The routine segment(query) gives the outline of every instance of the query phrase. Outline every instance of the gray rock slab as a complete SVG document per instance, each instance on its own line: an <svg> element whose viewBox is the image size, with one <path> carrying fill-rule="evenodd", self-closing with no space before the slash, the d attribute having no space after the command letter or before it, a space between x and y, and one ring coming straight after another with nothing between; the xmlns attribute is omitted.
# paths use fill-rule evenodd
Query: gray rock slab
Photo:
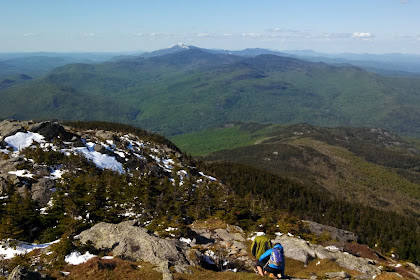
<svg viewBox="0 0 420 280"><path fill-rule="evenodd" d="M149 262L155 265L160 272L164 273L164 277L168 278L170 273L169 267L173 267L178 272L189 272L188 267L190 264L188 257L188 249L180 242L176 240L170 240L164 239L148 234L146 230L140 227L134 226L135 221L128 221L118 224L100 223L81 233L77 237L83 243L91 242L95 248L105 250L111 250L112 255L135 260L141 260Z"/></svg>

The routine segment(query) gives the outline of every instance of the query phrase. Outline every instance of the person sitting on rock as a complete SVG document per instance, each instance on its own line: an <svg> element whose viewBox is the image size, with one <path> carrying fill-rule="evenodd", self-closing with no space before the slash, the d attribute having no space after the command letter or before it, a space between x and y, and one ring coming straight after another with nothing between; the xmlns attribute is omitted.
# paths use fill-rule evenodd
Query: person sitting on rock
<svg viewBox="0 0 420 280"><path fill-rule="evenodd" d="M257 264L257 268L259 275L263 276L269 274L271 278L275 279L279 279L279 275L284 278L285 265L284 250L280 243L276 243L273 248L268 250L261 255Z"/></svg>

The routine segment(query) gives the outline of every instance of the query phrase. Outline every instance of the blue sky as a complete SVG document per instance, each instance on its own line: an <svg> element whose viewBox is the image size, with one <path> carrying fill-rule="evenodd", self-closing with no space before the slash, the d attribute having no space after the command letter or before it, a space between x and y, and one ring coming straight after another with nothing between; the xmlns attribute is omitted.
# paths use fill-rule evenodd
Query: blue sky
<svg viewBox="0 0 420 280"><path fill-rule="evenodd" d="M311 49L316 51L334 53L344 52L367 53L420 53L420 0L243 0L239 1L235 0L160 0L149 1L119 0L0 0L0 52L27 52L42 51L71 52L102 51L107 52L144 50L148 51L168 47L179 42L206 48L216 48L233 50L259 47L277 50L294 50Z"/></svg>

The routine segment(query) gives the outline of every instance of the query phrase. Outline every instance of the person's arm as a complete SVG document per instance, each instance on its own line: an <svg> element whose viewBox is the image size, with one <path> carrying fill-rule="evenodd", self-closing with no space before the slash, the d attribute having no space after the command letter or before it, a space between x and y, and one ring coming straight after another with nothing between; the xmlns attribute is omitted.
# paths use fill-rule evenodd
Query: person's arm
<svg viewBox="0 0 420 280"><path fill-rule="evenodd" d="M255 239L254 240L251 247L251 252L253 256L256 256L256 248L257 248L256 244Z"/></svg>
<svg viewBox="0 0 420 280"><path fill-rule="evenodd" d="M272 249L267 250L262 256L261 254L261 257L259 259L259 261L263 261L265 258L269 257L272 251Z"/></svg>

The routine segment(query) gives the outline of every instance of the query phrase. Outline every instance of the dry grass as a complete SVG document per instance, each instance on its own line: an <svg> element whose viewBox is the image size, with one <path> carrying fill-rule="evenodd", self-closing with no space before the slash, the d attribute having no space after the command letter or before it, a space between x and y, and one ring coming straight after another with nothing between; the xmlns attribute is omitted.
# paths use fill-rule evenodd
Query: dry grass
<svg viewBox="0 0 420 280"><path fill-rule="evenodd" d="M355 276L359 274L358 272L345 269L339 266L333 262L329 260L320 260L318 259L310 261L306 267L302 262L290 259L286 259L286 265L285 274L297 278L310 278L312 274L317 276L323 278L327 272L336 272L345 271L351 275L351 276Z"/></svg>
<svg viewBox="0 0 420 280"><path fill-rule="evenodd" d="M409 278L402 278L395 274L396 273L383 272L383 273L379 275L374 279L377 280L396 280L407 279L411 279Z"/></svg>
<svg viewBox="0 0 420 280"><path fill-rule="evenodd" d="M262 278L254 273L249 273L241 272L237 273L231 272L216 272L199 268L193 268L193 274L182 274L178 273L174 274L174 280L201 280L205 279L220 280L261 280Z"/></svg>
<svg viewBox="0 0 420 280"><path fill-rule="evenodd" d="M87 280L95 280L99 279L104 280L115 280L119 279L134 280L162 280L162 274L152 269L154 267L147 263L134 262L123 260L116 258L108 260L103 260L99 258L94 258L85 263L75 266L68 265L64 267L62 271L70 272L69 276L65 276L60 272L55 272L52 276L60 280L76 280L80 279Z"/></svg>
<svg viewBox="0 0 420 280"><path fill-rule="evenodd" d="M196 228L212 230L219 229L226 229L227 227L226 221L225 223L224 221L217 219L213 219L209 220L203 220L195 221L191 226L191 228Z"/></svg>

